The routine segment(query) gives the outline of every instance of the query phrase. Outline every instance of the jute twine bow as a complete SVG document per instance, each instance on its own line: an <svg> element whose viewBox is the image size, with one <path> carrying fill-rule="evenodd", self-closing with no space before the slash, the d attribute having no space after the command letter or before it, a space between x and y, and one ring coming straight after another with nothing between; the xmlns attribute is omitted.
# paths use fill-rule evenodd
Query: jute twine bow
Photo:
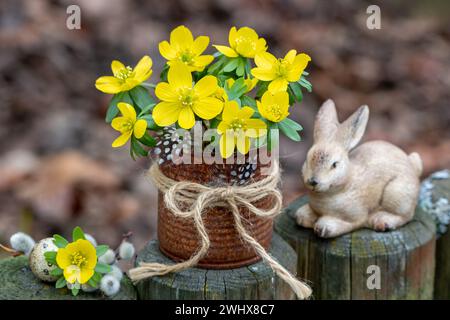
<svg viewBox="0 0 450 320"><path fill-rule="evenodd" d="M159 263L151 263L141 262L139 266L129 271L129 275L132 281L136 282L154 276L159 276L193 267L206 255L210 246L210 241L202 218L202 214L206 208L217 206L228 207L233 215L236 229L243 240L250 245L260 257L268 263L274 272L290 286L299 299L306 299L311 295L312 291L308 285L298 280L273 258L265 250L246 230L239 211L239 207L245 207L252 213L260 217L273 218L278 215L282 207L282 196L277 187L280 177L279 165L275 161L272 172L265 178L245 186L215 187L204 186L200 184L186 181L176 181L169 178L162 173L157 164L152 165L148 173L160 191L164 193L164 201L167 208L175 215L182 218L193 219L201 241L201 246L189 259L183 262L170 265ZM275 200L273 207L267 210L262 210L251 204L268 196L273 196ZM187 211L181 208L188 208Z"/></svg>

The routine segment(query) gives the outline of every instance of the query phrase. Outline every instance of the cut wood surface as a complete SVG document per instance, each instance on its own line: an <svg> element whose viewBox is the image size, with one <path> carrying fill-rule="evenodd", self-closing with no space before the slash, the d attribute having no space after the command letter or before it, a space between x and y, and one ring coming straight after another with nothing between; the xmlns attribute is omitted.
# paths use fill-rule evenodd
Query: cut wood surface
<svg viewBox="0 0 450 320"><path fill-rule="evenodd" d="M261 261L246 267L224 270L213 270L193 268L163 276L156 276L139 282L136 287L140 299L235 299L239 300L248 299L293 299L294 295L289 286L276 277L268 265ZM295 273L296 259L296 254L290 246L277 235L273 235L270 252L285 268ZM136 263L143 262L157 262L169 264L174 262L161 253L157 241L152 241L139 253Z"/></svg>
<svg viewBox="0 0 450 320"><path fill-rule="evenodd" d="M423 182L421 190L421 206L433 217L438 229L438 236L436 244L436 259L435 282L435 290L434 299L450 299L450 234L448 227L450 216L450 171L444 170L433 174Z"/></svg>
<svg viewBox="0 0 450 320"><path fill-rule="evenodd" d="M307 197L301 197L288 206L278 218L275 223L275 229L296 251L298 256L297 269L298 276L311 282L313 290L313 299L431 299L433 295L433 288L435 261L435 223L418 207L414 219L406 225L396 230L388 232L377 232L367 229L362 229L346 235L332 239L323 239L316 236L311 229L307 229L297 225L293 215L298 208L307 202ZM380 283L379 289L368 289L368 282L373 283L369 277L375 272L368 270L369 266L379 267Z"/></svg>
<svg viewBox="0 0 450 320"><path fill-rule="evenodd" d="M67 288L61 289L56 289L53 283L46 283L41 281L33 275L28 265L28 258L24 256L5 259L0 261L0 300L102 300L106 299L121 300L135 300L137 297L135 289L130 280L124 275L119 293L109 299L99 292L89 293L80 292L75 298Z"/></svg>

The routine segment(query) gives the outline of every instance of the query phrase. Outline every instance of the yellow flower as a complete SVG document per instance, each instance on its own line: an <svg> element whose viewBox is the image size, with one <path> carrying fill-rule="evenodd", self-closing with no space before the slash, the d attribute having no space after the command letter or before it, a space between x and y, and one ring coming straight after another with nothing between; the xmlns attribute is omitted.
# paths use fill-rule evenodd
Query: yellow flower
<svg viewBox="0 0 450 320"><path fill-rule="evenodd" d="M152 73L152 59L148 56L144 56L133 69L127 65L127 67L119 61L115 60L111 62L111 68L114 76L102 76L97 79L95 85L98 90L108 94L114 94L132 89L150 77Z"/></svg>
<svg viewBox="0 0 450 320"><path fill-rule="evenodd" d="M181 63L176 63L171 66L168 72L168 82L162 82L157 85L155 91L156 96L163 101L156 105L153 111L153 119L158 126L168 126L176 122L184 129L189 129L193 127L195 123L195 114L202 119L210 120L222 112L223 102L216 98L215 94L218 88L217 78L209 75L202 78L193 86L191 73L186 65Z"/></svg>
<svg viewBox="0 0 450 320"><path fill-rule="evenodd" d="M245 93L247 93L251 91L256 85L258 83L258 79L254 78L251 79L249 78L245 79L244 80L244 84L246 85L247 89ZM228 86L228 88L231 88L233 85L235 81L233 78L230 78L226 80L226 82Z"/></svg>
<svg viewBox="0 0 450 320"><path fill-rule="evenodd" d="M229 34L229 41L230 47L226 46L218 45L213 45L217 50L226 56L231 58L241 56L248 58L254 58L257 53L265 52L267 48L265 38L259 38L258 34L252 29L248 27L243 27L238 30L234 27L231 27Z"/></svg>
<svg viewBox="0 0 450 320"><path fill-rule="evenodd" d="M252 74L258 79L264 81L271 81L268 88L273 93L280 91L286 91L288 83L298 81L311 58L306 54L302 53L297 55L296 50L290 50L284 58L278 59L270 53L266 52L256 55L255 60L256 67L251 70Z"/></svg>
<svg viewBox="0 0 450 320"><path fill-rule="evenodd" d="M172 31L170 35L170 43L167 41L160 42L159 46L159 50L162 56L167 59L170 67L175 62L180 61L187 65L190 71L203 71L206 65L212 62L214 58L212 55L201 55L206 49L209 43L209 37L205 36L199 36L194 40L191 31L184 26L179 26Z"/></svg>
<svg viewBox="0 0 450 320"><path fill-rule="evenodd" d="M220 153L223 158L228 158L233 154L236 146L238 151L244 155L248 153L250 146L250 138L255 138L260 137L266 134L266 125L261 119L253 119L251 118L254 113L253 109L247 106L240 109L236 101L229 101L225 103L222 115L222 120L219 124L217 130L220 135Z"/></svg>
<svg viewBox="0 0 450 320"><path fill-rule="evenodd" d="M142 137L145 133L147 128L147 124L146 120L142 119L137 120L136 116L136 112L134 108L130 105L122 102L118 103L118 107L123 116L112 119L111 126L122 134L111 144L114 148L123 146L130 138L132 134L138 139Z"/></svg>
<svg viewBox="0 0 450 320"><path fill-rule="evenodd" d="M280 91L274 94L268 91L263 94L261 101L257 101L257 105L259 113L265 118L273 122L279 122L286 118L289 114L288 110L289 108L289 94L285 91Z"/></svg>
<svg viewBox="0 0 450 320"><path fill-rule="evenodd" d="M68 283L72 284L76 282L80 284L86 283L94 274L94 270L97 263L96 249L88 240L80 239L71 243L70 243L64 248L57 249L56 261L58 265L64 272L64 277Z"/></svg>

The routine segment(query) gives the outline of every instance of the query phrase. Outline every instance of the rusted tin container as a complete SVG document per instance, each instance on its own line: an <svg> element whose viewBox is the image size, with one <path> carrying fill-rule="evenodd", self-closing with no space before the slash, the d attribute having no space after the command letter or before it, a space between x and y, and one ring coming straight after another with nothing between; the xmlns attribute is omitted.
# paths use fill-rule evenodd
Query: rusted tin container
<svg viewBox="0 0 450 320"><path fill-rule="evenodd" d="M236 230L232 214L227 208L219 207L211 207L202 215L210 240L210 247L208 253L199 263L199 267L211 269L224 269L241 267L254 263L260 259L252 248L242 241ZM161 171L167 176L178 181L190 181L211 186L221 186L235 184L244 184L264 178L260 171L264 166L258 163L233 164L175 164L169 160L160 165ZM163 196L160 191L158 209L158 235L160 250L166 255L176 261L188 260L200 247L199 237L192 220L175 217L165 206ZM271 219L257 217L245 208L240 208L240 212L247 231L267 250L270 245L273 223ZM253 204L259 208L264 209L272 208L274 200L272 196L268 196Z"/></svg>

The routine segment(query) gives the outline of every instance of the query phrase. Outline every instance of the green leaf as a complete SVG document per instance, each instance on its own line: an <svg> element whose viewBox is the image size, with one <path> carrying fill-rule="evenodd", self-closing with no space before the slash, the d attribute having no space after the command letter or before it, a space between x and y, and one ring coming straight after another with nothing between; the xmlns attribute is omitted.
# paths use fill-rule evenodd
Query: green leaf
<svg viewBox="0 0 450 320"><path fill-rule="evenodd" d="M289 118L285 118L282 122L288 125L292 128L297 131L299 131L303 130L303 128L300 124Z"/></svg>
<svg viewBox="0 0 450 320"><path fill-rule="evenodd" d="M99 257L103 255L108 251L109 247L108 245L98 245L96 248L96 253L97 257Z"/></svg>
<svg viewBox="0 0 450 320"><path fill-rule="evenodd" d="M133 151L133 153L144 157L148 155L148 151L144 150L137 139L133 136L131 138L131 147Z"/></svg>
<svg viewBox="0 0 450 320"><path fill-rule="evenodd" d="M245 84L244 78L238 78L233 84L231 88L230 87L227 93L229 100L235 100L240 97L246 92L247 88Z"/></svg>
<svg viewBox="0 0 450 320"><path fill-rule="evenodd" d="M102 278L102 275L98 272L94 272L93 276L90 278L92 279L96 282L98 283Z"/></svg>
<svg viewBox="0 0 450 320"><path fill-rule="evenodd" d="M147 128L151 130L156 131L160 129L160 127L156 125L155 121L154 120L152 115L150 114L146 115L143 116L139 118L147 121Z"/></svg>
<svg viewBox="0 0 450 320"><path fill-rule="evenodd" d="M236 74L240 77L244 76L245 67L245 63L244 60L240 59L238 60L240 61L237 68L236 69Z"/></svg>
<svg viewBox="0 0 450 320"><path fill-rule="evenodd" d="M230 72L236 69L240 63L240 59L238 56L237 58L233 58L229 60L229 62L224 65L223 70L225 72Z"/></svg>
<svg viewBox="0 0 450 320"><path fill-rule="evenodd" d="M65 248L67 246L68 242L65 238L57 234L56 234L54 235L53 236L53 243L59 248Z"/></svg>
<svg viewBox="0 0 450 320"><path fill-rule="evenodd" d="M247 77L251 77L252 76L251 73L251 64L250 59L246 58L245 59L245 73Z"/></svg>
<svg viewBox="0 0 450 320"><path fill-rule="evenodd" d="M152 98L147 90L141 86L136 86L136 87L132 89L129 93L130 93L131 97L140 110L144 110L146 107L147 109L149 105L155 105L155 102L153 98Z"/></svg>
<svg viewBox="0 0 450 320"><path fill-rule="evenodd" d="M55 285L55 288L59 288L57 289L65 287L67 283L64 277L60 277L57 281Z"/></svg>
<svg viewBox="0 0 450 320"><path fill-rule="evenodd" d="M262 96L267 90L268 86L270 82L266 81L259 81L258 84L258 89L256 95L257 98L263 97Z"/></svg>
<svg viewBox="0 0 450 320"><path fill-rule="evenodd" d="M72 241L76 241L80 239L85 239L85 237L84 233L80 227L78 226L76 227L75 227L72 233Z"/></svg>
<svg viewBox="0 0 450 320"><path fill-rule="evenodd" d="M222 55L220 55L220 58L213 64L208 68L207 73L210 74L214 74L218 73L218 72L223 65L229 60L226 56Z"/></svg>
<svg viewBox="0 0 450 320"><path fill-rule="evenodd" d="M92 277L88 280L87 284L92 287L95 288L98 286L99 281L97 281Z"/></svg>
<svg viewBox="0 0 450 320"><path fill-rule="evenodd" d="M145 145L150 147L154 147L156 145L156 141L152 136L147 133L149 132L145 132L144 136L139 139L139 141Z"/></svg>
<svg viewBox="0 0 450 320"><path fill-rule="evenodd" d="M302 76L298 82L301 86L305 88L307 91L311 93L312 91L312 84Z"/></svg>
<svg viewBox="0 0 450 320"><path fill-rule="evenodd" d="M244 95L241 98L242 105L251 107L252 108L257 111L257 107L256 100L248 96Z"/></svg>
<svg viewBox="0 0 450 320"><path fill-rule="evenodd" d="M73 296L77 296L79 292L79 288L72 288L72 290L71 291Z"/></svg>
<svg viewBox="0 0 450 320"><path fill-rule="evenodd" d="M290 139L294 141L301 141L301 138L297 131L287 124L286 122L282 121L278 123L278 125L279 129Z"/></svg>
<svg viewBox="0 0 450 320"><path fill-rule="evenodd" d="M294 83L290 83L289 86L292 91L293 94L296 101L301 102L303 99L303 95L302 93L300 84L297 82L292 82Z"/></svg>
<svg viewBox="0 0 450 320"><path fill-rule="evenodd" d="M54 269L49 273L53 276L59 276L63 275L63 270L57 267L57 268Z"/></svg>
<svg viewBox="0 0 450 320"><path fill-rule="evenodd" d="M99 273L104 273L102 274L109 273L111 271L111 267L109 265L102 263L97 263L96 268L95 266L95 271Z"/></svg>
<svg viewBox="0 0 450 320"><path fill-rule="evenodd" d="M167 64L165 64L163 69L160 75L161 82L162 81L163 81L167 82L167 78L169 67L169 65Z"/></svg>
<svg viewBox="0 0 450 320"><path fill-rule="evenodd" d="M117 104L120 102L125 102L132 105L134 103L133 102L128 92L122 92L115 95L114 95L109 104L105 119L106 122L109 123L118 115L119 111Z"/></svg>
<svg viewBox="0 0 450 320"><path fill-rule="evenodd" d="M44 253L45 260L49 263L55 265L57 265L56 258L57 252L55 251L48 251Z"/></svg>

